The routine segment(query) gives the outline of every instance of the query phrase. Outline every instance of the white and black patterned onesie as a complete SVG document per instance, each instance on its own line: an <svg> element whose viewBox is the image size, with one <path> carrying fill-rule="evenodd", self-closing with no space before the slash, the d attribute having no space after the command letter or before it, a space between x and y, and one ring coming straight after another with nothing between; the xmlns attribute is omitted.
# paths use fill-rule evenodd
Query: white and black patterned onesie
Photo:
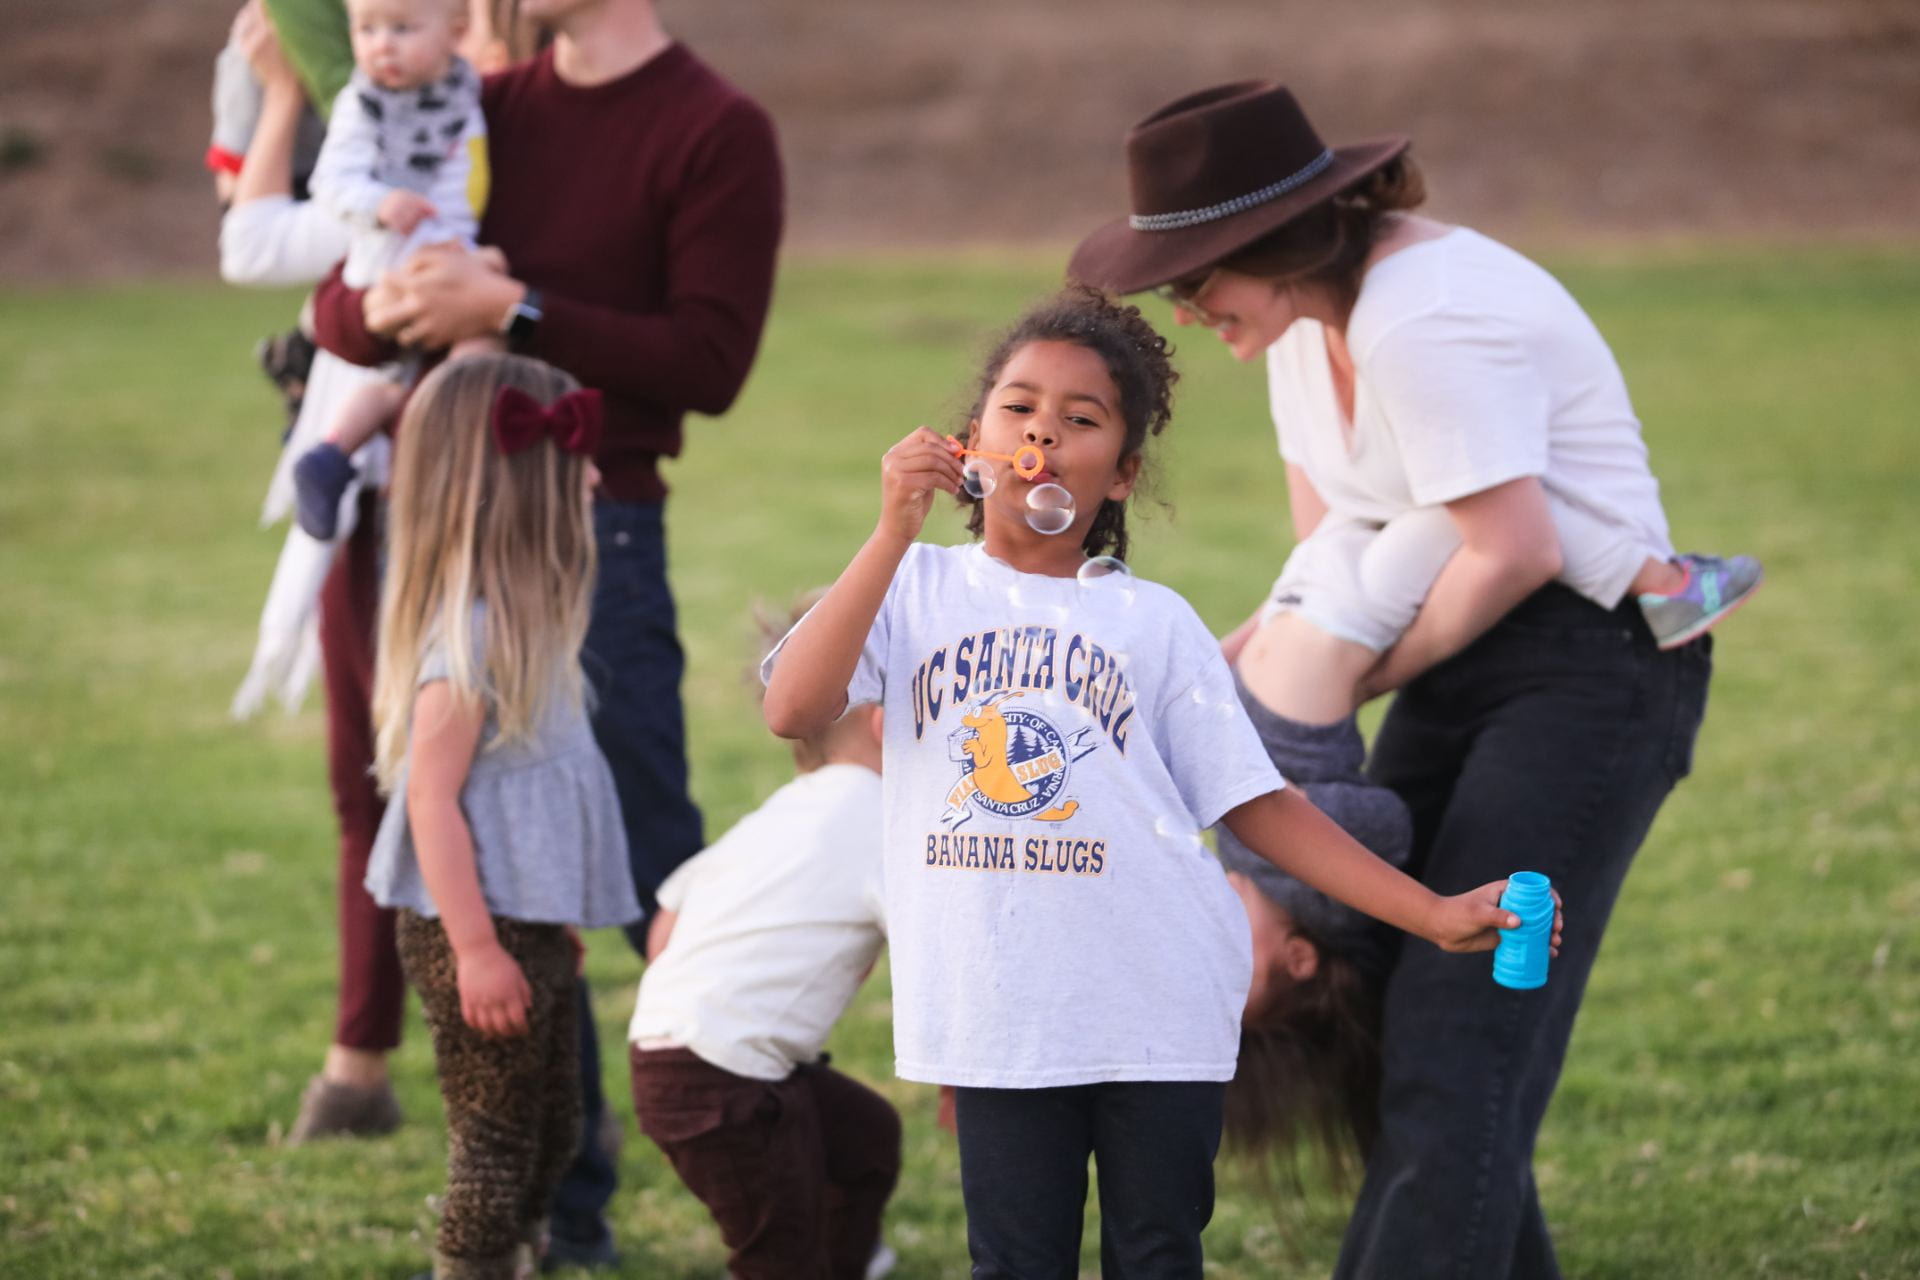
<svg viewBox="0 0 1920 1280"><path fill-rule="evenodd" d="M487 193L486 127L480 104L480 77L464 59L455 58L446 76L424 87L406 90L382 89L357 70L336 100L311 182L313 196L355 230L343 275L348 287L363 288L417 246L454 240L472 246ZM405 236L380 226L376 215L381 200L395 187L417 192L432 202L438 213Z"/></svg>

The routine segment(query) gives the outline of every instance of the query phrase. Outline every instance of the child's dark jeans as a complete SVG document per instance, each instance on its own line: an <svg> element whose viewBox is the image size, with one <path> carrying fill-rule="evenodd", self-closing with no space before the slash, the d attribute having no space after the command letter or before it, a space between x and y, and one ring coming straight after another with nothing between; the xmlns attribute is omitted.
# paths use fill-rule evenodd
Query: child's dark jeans
<svg viewBox="0 0 1920 1280"><path fill-rule="evenodd" d="M1198 1280L1202 1272L1201 1236L1214 1207L1213 1165L1222 1132L1224 1084L1177 1082L1119 1082L1032 1089L957 1089L956 1115L974 1280L1073 1280L1078 1276L1089 1154L1095 1161L1101 1213L1102 1274L1108 1280Z"/></svg>
<svg viewBox="0 0 1920 1280"><path fill-rule="evenodd" d="M901 1124L894 1107L875 1092L821 1063L799 1066L783 1081L766 1081L733 1074L682 1048L639 1049L629 1051L638 1126L662 1149L688 1188L708 1207L730 1251L729 1273L742 1280L861 1280L879 1239L882 1216L901 1168Z"/></svg>

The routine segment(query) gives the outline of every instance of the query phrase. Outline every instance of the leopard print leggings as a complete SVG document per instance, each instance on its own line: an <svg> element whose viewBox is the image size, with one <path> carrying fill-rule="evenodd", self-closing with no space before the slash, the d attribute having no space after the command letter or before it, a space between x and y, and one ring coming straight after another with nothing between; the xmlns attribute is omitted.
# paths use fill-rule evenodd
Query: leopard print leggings
<svg viewBox="0 0 1920 1280"><path fill-rule="evenodd" d="M574 1156L581 1134L575 955L563 927L493 918L500 945L518 962L533 992L527 1036L490 1039L467 1025L461 1014L455 958L440 922L402 909L397 918L396 939L403 972L419 994L432 1039L449 1132L448 1181L437 1238L436 1275L447 1280L486 1280L513 1275L515 1249L538 1238L554 1187Z"/></svg>

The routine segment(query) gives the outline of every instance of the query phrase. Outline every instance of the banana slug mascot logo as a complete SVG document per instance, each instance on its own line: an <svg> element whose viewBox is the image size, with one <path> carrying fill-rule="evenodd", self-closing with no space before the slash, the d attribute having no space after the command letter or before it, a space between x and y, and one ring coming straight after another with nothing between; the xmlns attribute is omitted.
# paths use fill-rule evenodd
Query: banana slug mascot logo
<svg viewBox="0 0 1920 1280"><path fill-rule="evenodd" d="M1002 691L977 702L963 711L960 728L948 736L949 759L963 766L961 777L948 792L942 823L951 829L966 823L975 807L1000 818L1025 818L1043 822L1061 822L1072 817L1079 807L1077 799L1059 800L1067 785L1071 763L1097 748L1090 729L1083 728L1066 737L1045 717L1024 708L1003 705L1022 696L1020 691Z"/></svg>

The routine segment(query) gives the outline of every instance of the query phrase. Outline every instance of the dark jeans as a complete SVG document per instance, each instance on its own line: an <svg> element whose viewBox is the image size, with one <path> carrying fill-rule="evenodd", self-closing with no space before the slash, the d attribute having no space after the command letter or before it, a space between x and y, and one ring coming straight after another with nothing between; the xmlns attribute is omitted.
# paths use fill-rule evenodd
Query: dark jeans
<svg viewBox="0 0 1920 1280"><path fill-rule="evenodd" d="M821 1063L799 1066L783 1081L766 1081L739 1076L706 1062L687 1049L630 1050L633 1095L639 1127L661 1148L687 1187L708 1207L730 1251L729 1274L739 1280L861 1280L879 1239L883 1213L901 1170L901 1124L893 1105L867 1087Z"/></svg>
<svg viewBox="0 0 1920 1280"><path fill-rule="evenodd" d="M1102 1226L1102 1275L1108 1279L1148 1277L1198 1278L1202 1272L1201 1236L1214 1207L1213 1165L1222 1133L1223 1083L1118 1082L1105 1084L1033 1089L956 1089L956 1114L973 1277L977 1279L1071 1280L1078 1275L1089 1153L1096 1164Z"/></svg>
<svg viewBox="0 0 1920 1280"><path fill-rule="evenodd" d="M595 504L594 519L599 568L582 662L595 700L591 710L594 734L616 780L636 888L647 917L626 930L635 951L644 953L646 925L656 907L654 892L667 875L703 847L701 815L689 796L680 687L685 660L676 633L676 611L667 579L663 506L659 503L621 503L602 500ZM598 1139L604 1107L596 1032L582 981L581 1056L585 1125L581 1150L554 1197L553 1231L576 1240L598 1239L605 1231L600 1216L616 1185L617 1172Z"/></svg>
<svg viewBox="0 0 1920 1280"><path fill-rule="evenodd" d="M1545 988L1514 992L1493 983L1485 957L1453 957L1422 941L1405 940L1389 973L1385 995L1380 1137L1345 1237L1336 1277L1550 1280L1560 1274L1530 1168L1536 1135L1560 1072L1573 1023L1614 902L1632 860L1670 789L1688 772L1710 680L1710 640L1659 653L1631 601L1610 613L1553 584L1532 595L1471 647L1410 683L1395 699L1375 743L1371 772L1407 800L1416 822L1412 873L1438 892L1449 895L1526 868L1548 874L1564 898L1565 934Z"/></svg>

